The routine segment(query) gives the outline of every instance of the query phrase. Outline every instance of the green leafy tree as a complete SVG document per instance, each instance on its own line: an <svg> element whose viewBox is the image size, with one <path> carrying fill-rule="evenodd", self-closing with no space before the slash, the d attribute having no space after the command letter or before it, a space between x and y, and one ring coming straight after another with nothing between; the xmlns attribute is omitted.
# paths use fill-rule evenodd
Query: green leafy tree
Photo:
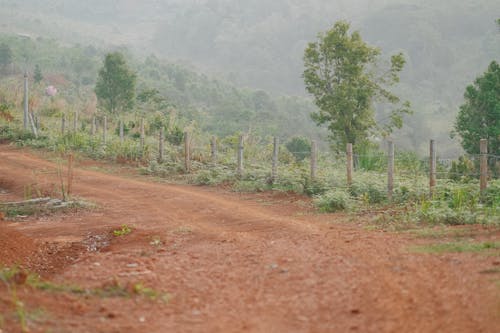
<svg viewBox="0 0 500 333"><path fill-rule="evenodd" d="M411 113L409 102L402 103L398 97L388 91L386 87L399 82L399 75L405 63L405 59L401 53L391 57L390 67L384 71L377 66L380 50L370 46L365 43L358 32L349 33L350 26L348 22L338 21L330 31L318 34L318 41L309 44L305 51L304 60L305 70L303 75L307 91L312 94L319 111L312 114L313 120L319 125L326 124L330 132L330 136L335 148L342 149L346 143L361 144L368 141L371 136L375 134L387 135L395 128L402 128L402 116L406 113ZM385 124L376 124L374 106L375 102L386 103L394 106Z"/></svg>
<svg viewBox="0 0 500 333"><path fill-rule="evenodd" d="M40 67L37 63L37 65L35 65L34 74L34 81L36 84L40 83L43 79L43 75Z"/></svg>
<svg viewBox="0 0 500 333"><path fill-rule="evenodd" d="M489 66L486 72L475 80L473 85L469 85L466 89L464 96L465 102L461 107L455 123L455 128L456 132L461 138L461 142L462 146L466 152L473 154L479 153L479 145L480 139L488 139L488 150L493 154L500 155L500 66L497 62L493 61Z"/></svg>
<svg viewBox="0 0 500 333"><path fill-rule="evenodd" d="M116 52L107 54L105 58L103 67L99 70L97 82L95 88L95 92L101 107L112 115L118 115L123 112L130 110L134 104L135 95L136 75L131 71L127 65L124 56L120 53Z"/></svg>

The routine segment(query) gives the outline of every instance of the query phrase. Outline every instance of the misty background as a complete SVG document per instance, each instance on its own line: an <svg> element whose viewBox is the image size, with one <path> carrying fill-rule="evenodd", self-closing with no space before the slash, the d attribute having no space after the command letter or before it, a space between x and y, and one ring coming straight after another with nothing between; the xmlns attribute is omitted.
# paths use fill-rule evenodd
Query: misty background
<svg viewBox="0 0 500 333"><path fill-rule="evenodd" d="M494 21L500 16L500 4L498 0L445 1L375 0L272 0L152 0L148 1L118 0L97 1L53 0L42 1L28 0L0 0L0 33L37 38L52 39L62 45L89 45L106 49L121 48L142 59L163 59L187 69L244 89L255 89L264 109L267 96L291 95L300 102L301 108L294 107L289 119L312 132L315 126L306 116L314 108L305 91L302 77L303 67L302 56L307 43L315 40L317 34L330 28L336 20L343 19L349 21L368 43L381 48L383 57L387 59L394 53L404 52L407 62L401 77L401 82L393 91L404 100L409 100L415 113L405 118L405 126L392 135L398 146L422 153L426 153L429 139L437 139L441 156L455 156L461 152L457 141L449 138L466 86L486 70L490 61L500 59L500 32ZM253 119L265 123L266 117Z"/></svg>

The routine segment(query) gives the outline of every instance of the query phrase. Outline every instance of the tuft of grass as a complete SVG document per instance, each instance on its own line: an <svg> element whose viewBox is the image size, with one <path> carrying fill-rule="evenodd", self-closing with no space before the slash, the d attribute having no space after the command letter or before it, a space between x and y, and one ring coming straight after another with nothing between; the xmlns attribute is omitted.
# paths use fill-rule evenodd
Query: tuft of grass
<svg viewBox="0 0 500 333"><path fill-rule="evenodd" d="M130 227L126 225L122 225L120 228L120 229L113 230L113 234L114 236L119 237L127 235L131 233L132 231L132 229Z"/></svg>
<svg viewBox="0 0 500 333"><path fill-rule="evenodd" d="M500 242L482 242L478 243L461 241L459 242L454 242L433 244L414 247L412 249L413 251L421 253L435 253L439 254L444 253L458 253L471 252L475 253L484 252L498 252L500 249Z"/></svg>

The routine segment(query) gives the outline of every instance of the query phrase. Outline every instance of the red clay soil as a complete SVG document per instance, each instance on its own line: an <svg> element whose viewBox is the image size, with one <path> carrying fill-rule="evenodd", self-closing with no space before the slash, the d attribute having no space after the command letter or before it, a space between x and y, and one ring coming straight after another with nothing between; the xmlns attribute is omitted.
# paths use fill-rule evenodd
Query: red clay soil
<svg viewBox="0 0 500 333"><path fill-rule="evenodd" d="M111 286L126 286L130 290L140 285L151 288L159 295L169 293L169 302L153 300L143 296L114 297L35 289L25 284L18 285L15 295L0 281L0 332L21 332L15 299L22 301L30 332L420 332L500 332L500 310L498 257L475 254L418 254L408 250L417 241L413 236L365 230L360 223L342 223L339 216L313 214L307 207L307 200L295 196L243 195L207 188L156 183L144 178L106 174L90 170L76 168L73 194L97 204L97 208L50 216L33 217L15 221L0 222L0 263L11 265L17 263L40 274L56 285L74 285L93 290L103 290ZM47 188L58 183L55 164L22 150L0 144L0 184L10 182L10 195L21 195L25 184ZM133 229L130 234L118 237L111 234L125 224ZM498 240L498 231L488 234L489 239Z"/></svg>

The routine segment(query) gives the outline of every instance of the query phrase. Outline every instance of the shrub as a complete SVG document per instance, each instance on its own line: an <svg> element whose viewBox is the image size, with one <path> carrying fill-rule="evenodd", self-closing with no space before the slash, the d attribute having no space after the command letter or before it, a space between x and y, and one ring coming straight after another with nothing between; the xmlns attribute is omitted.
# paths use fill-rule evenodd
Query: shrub
<svg viewBox="0 0 500 333"><path fill-rule="evenodd" d="M288 141L285 145L288 150L295 158L298 162L303 160L311 154L311 144L309 140L309 139L302 137L294 137Z"/></svg>
<svg viewBox="0 0 500 333"><path fill-rule="evenodd" d="M355 202L350 196L348 192L342 189L335 189L327 192L314 198L314 203L318 208L322 212L334 212L339 211L350 210L355 207Z"/></svg>
<svg viewBox="0 0 500 333"><path fill-rule="evenodd" d="M355 181L352 185L350 189L351 195L359 199L361 199L365 202L371 204L379 204L383 202L387 199L386 193L386 189L383 185L379 184L372 183L366 182L361 182Z"/></svg>

